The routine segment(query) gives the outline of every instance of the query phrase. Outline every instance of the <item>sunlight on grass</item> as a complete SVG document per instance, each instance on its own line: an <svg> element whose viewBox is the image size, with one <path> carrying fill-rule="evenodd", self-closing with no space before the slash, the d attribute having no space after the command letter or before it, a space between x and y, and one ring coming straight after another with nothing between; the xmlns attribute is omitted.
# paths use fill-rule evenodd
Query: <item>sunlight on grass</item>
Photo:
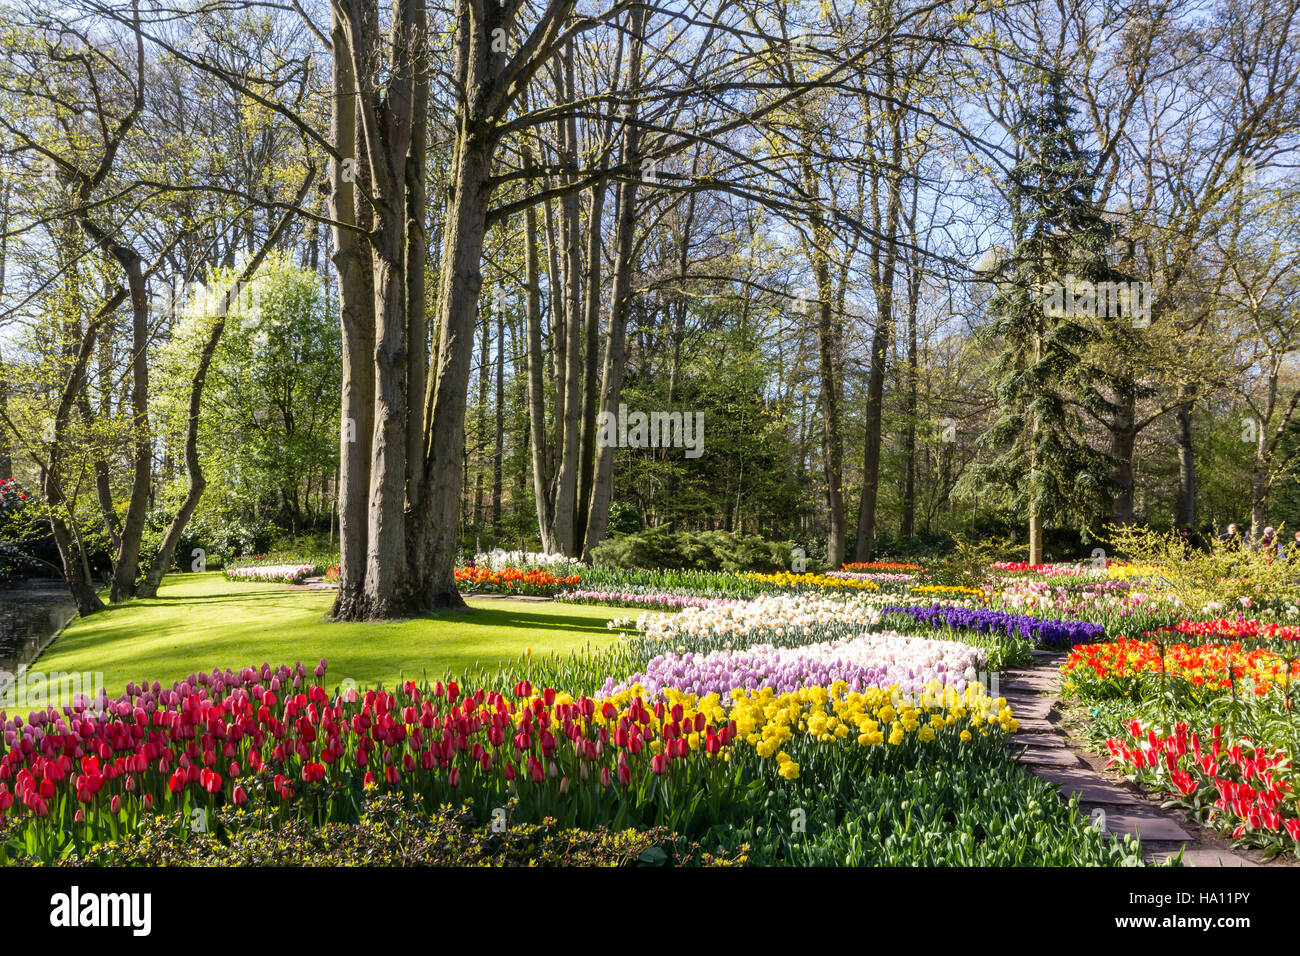
<svg viewBox="0 0 1300 956"><path fill-rule="evenodd" d="M310 665L327 657L331 686L349 677L362 686L394 683L407 677L437 679L474 665L506 663L530 648L533 654L568 653L589 644L601 647L615 639L605 621L628 613L625 609L489 598L469 598L471 610L375 624L329 623L325 618L335 592L301 589L275 584L230 583L217 573L172 575L154 600L135 600L72 623L33 667L44 672L103 672L105 689L115 695L129 679L170 682L200 670L302 661Z"/></svg>

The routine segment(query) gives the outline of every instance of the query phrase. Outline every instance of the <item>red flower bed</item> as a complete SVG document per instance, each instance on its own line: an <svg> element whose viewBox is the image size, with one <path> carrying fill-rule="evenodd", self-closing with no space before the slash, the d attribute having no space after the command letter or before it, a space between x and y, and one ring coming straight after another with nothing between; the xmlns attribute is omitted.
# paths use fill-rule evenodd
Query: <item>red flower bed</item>
<svg viewBox="0 0 1300 956"><path fill-rule="evenodd" d="M149 813L203 814L222 804L271 806L284 816L331 822L352 820L361 789L375 787L424 800L429 808L473 798L481 814L514 801L520 814L534 820L552 816L567 824L598 824L617 818L632 824L674 824L706 818L709 808L696 805L702 791L721 799L735 783L726 770L737 728L716 704L707 710L632 697L625 706L544 690L536 694L526 680L509 692L464 692L454 683L435 683L426 695L411 681L397 693L352 690L332 697L323 688L324 660L309 684L305 667L216 672L166 688L130 685L120 698L43 711L4 720L0 742L0 865L5 860L5 817L28 854L52 862L74 842L82 847L139 827Z"/></svg>
<svg viewBox="0 0 1300 956"><path fill-rule="evenodd" d="M1212 728L1207 743L1184 722L1177 723L1173 734L1163 738L1133 719L1126 724L1127 740L1110 739L1105 743L1111 754L1110 764L1122 766L1139 778L1170 793L1178 803L1202 814L1208 821L1230 829L1234 839L1247 839L1279 850L1300 841L1300 806L1289 779L1293 767L1286 751L1258 748L1248 737L1228 746L1218 725Z"/></svg>
<svg viewBox="0 0 1300 956"><path fill-rule="evenodd" d="M1255 639L1296 640L1300 639L1300 627L1261 622L1256 620L1224 620L1198 622L1186 621L1161 629L1191 636L1218 638L1226 638L1236 640Z"/></svg>
<svg viewBox="0 0 1300 956"><path fill-rule="evenodd" d="M1165 645L1163 657L1156 642L1122 638L1112 643L1078 645L1072 650L1061 670L1068 681L1085 692L1098 696L1109 696L1136 689L1133 685L1165 675L1208 690L1230 690L1234 685L1262 696L1275 687L1285 686L1288 666L1282 657L1262 648L1246 649L1242 643L1192 645L1184 643ZM1300 680L1299 660L1292 663L1291 680Z"/></svg>

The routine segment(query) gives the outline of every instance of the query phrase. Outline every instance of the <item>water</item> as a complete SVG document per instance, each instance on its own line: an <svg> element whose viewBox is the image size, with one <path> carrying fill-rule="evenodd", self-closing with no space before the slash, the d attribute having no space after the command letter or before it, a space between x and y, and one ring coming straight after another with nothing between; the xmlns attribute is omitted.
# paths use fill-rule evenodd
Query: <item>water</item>
<svg viewBox="0 0 1300 956"><path fill-rule="evenodd" d="M49 641L76 613L75 605L62 581L33 581L14 587L0 587L0 671L15 675L21 667L31 663Z"/></svg>

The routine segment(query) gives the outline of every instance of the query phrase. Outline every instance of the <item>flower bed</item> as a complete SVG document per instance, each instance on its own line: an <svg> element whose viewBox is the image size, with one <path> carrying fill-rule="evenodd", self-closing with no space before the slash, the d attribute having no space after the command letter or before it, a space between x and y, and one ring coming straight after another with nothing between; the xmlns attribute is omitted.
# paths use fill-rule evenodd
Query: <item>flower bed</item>
<svg viewBox="0 0 1300 956"><path fill-rule="evenodd" d="M538 596L551 596L563 588L576 586L579 582L577 574L559 578L547 571L539 569L523 570L508 568L497 570L484 567L463 567L455 569L454 574L458 589L470 593L520 594Z"/></svg>
<svg viewBox="0 0 1300 956"><path fill-rule="evenodd" d="M1073 577L1097 575L1104 575L1104 568L1091 565L1059 564L1048 563L1038 564L1030 564L1025 562L999 561L992 564L994 570L1010 573L1024 573L1037 575L1043 577Z"/></svg>
<svg viewBox="0 0 1300 956"><path fill-rule="evenodd" d="M1206 736L1192 731L1187 723L1179 722L1171 735L1161 736L1135 719L1127 723L1125 738L1106 740L1111 765L1118 765L1136 779L1171 796L1170 803L1192 811L1202 821L1230 833L1233 839L1265 848L1272 854L1300 848L1300 805L1293 788L1291 757L1287 751L1257 745L1248 738L1225 739L1221 726L1215 725Z"/></svg>
<svg viewBox="0 0 1300 956"><path fill-rule="evenodd" d="M304 667L216 672L169 688L130 686L123 696L64 714L52 709L4 722L0 764L1 863L12 852L46 863L138 829L160 813L209 819L220 804L270 812L281 825L300 819L322 824L356 822L358 800L369 790L400 795L430 811L446 803L465 803L483 821L508 803L519 820L555 819L566 826L666 826L679 833L700 831L749 806L751 799L813 766L831 782L932 761L990 760L999 753L1000 737L1017 727L1010 709L972 684L961 693L935 685L930 692L902 701L896 686L853 694L842 684L778 695L768 690L699 697L668 690L657 700L626 691L604 701L518 684L510 691L463 692L454 682L421 689L408 681L396 695L381 691L326 693L323 660L310 683Z"/></svg>
<svg viewBox="0 0 1300 956"><path fill-rule="evenodd" d="M546 570L558 575L570 574L579 572L585 568L581 561L564 555L541 552L513 551L496 550L491 552L479 553L475 556L474 566L488 568L494 570L515 569L524 571L537 569Z"/></svg>
<svg viewBox="0 0 1300 956"><path fill-rule="evenodd" d="M984 664L986 652L963 644L904 636L896 633L879 633L792 649L760 645L737 651L721 650L706 654L664 654L653 659L645 671L620 682L611 677L601 692L607 695L638 687L654 697L668 688L697 695L729 693L733 688L747 691L769 688L783 694L808 687L843 683L851 693L893 686L906 693L917 693L935 683L963 692Z"/></svg>
<svg viewBox="0 0 1300 956"><path fill-rule="evenodd" d="M1176 632L1184 635L1208 638L1226 638L1238 641L1246 640L1289 641L1300 640L1300 627L1263 622L1256 620L1231 620L1221 619L1196 622L1186 620L1174 625L1166 626L1163 630Z"/></svg>
<svg viewBox="0 0 1300 956"><path fill-rule="evenodd" d="M866 601L808 594L804 595L766 595L750 601L715 604L704 608L687 608L677 615L643 615L636 621L636 629L651 644L667 645L697 652L715 649L743 647L765 643L788 647L822 642L852 636L879 622L879 614Z"/></svg>
<svg viewBox="0 0 1300 956"><path fill-rule="evenodd" d="M556 594L556 600L571 603L622 606L638 606L661 610L679 610L686 607L709 607L717 604L728 603L733 599L717 598L708 598L662 593L656 593L568 590Z"/></svg>
<svg viewBox="0 0 1300 956"><path fill-rule="evenodd" d="M1084 621L1067 621L1012 614L980 608L967 608L950 605L924 606L892 606L882 610L882 615L901 615L934 628L946 628L955 631L968 629L980 634L1000 633L1009 636L1019 636L1038 646L1049 647L1066 647L1100 638L1104 632L1102 626Z"/></svg>
<svg viewBox="0 0 1300 956"><path fill-rule="evenodd" d="M250 581L266 583L278 583L301 584L304 579L319 573L319 566L312 564L291 564L287 565L254 565L224 569L223 574L228 581Z"/></svg>
<svg viewBox="0 0 1300 956"><path fill-rule="evenodd" d="M878 584L910 583L916 580L916 575L908 573L890 572L865 572L842 570L825 572L827 577L854 580L868 581Z"/></svg>
<svg viewBox="0 0 1300 956"><path fill-rule="evenodd" d="M1069 689L1087 697L1126 696L1139 698L1158 694L1161 675L1208 693L1229 692L1235 688L1245 693L1261 696L1276 688L1284 688L1288 681L1288 665L1285 659L1265 649L1247 648L1242 643L1200 644L1175 643L1162 645L1152 641L1121 639L1112 643L1079 645L1073 649L1062 668ZM1290 664L1290 681L1300 681L1300 660Z"/></svg>
<svg viewBox="0 0 1300 956"><path fill-rule="evenodd" d="M782 589L803 590L843 588L865 590L873 590L878 587L873 581L852 577L836 577L826 574L784 572L768 573L751 572L744 574L745 578L762 584L771 585Z"/></svg>
<svg viewBox="0 0 1300 956"><path fill-rule="evenodd" d="M920 572L925 569L920 565L886 560L859 562L853 562L842 564L842 570L850 572L874 572L878 571L895 572Z"/></svg>

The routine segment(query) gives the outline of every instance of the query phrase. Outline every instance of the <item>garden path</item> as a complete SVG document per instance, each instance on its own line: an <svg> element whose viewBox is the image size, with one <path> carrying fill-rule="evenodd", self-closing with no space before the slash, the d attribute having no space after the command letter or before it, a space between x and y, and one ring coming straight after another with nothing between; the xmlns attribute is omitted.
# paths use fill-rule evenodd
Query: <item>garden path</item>
<svg viewBox="0 0 1300 956"><path fill-rule="evenodd" d="M1058 786L1065 797L1078 793L1083 813L1113 834L1141 836L1145 857L1152 862L1162 862L1182 848L1185 866L1257 866L1253 860L1228 850L1216 839L1175 812L1163 809L1135 786L1098 772L1105 759L1090 754L1082 756L1072 749L1066 736L1057 725L1061 654L1035 650L1032 665L1002 672L998 693L1005 697L1019 724L1019 732L1011 738L1012 750L1029 771Z"/></svg>

